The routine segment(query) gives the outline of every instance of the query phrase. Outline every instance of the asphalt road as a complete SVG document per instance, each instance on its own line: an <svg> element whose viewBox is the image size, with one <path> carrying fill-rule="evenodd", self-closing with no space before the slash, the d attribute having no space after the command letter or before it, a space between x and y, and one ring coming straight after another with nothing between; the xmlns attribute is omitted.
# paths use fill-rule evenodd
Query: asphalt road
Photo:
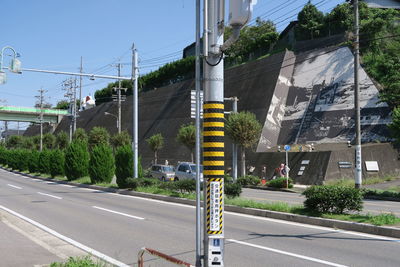
<svg viewBox="0 0 400 267"><path fill-rule="evenodd" d="M194 263L195 253L195 208L189 206L109 193L87 189L68 186L25 177L0 170L0 208L11 210L47 227L61 235L124 263L134 265L137 259L137 252L143 247L149 247L189 262ZM400 240L295 223L226 212L225 217L225 266L396 266L400 266L398 254L400 250Z"/></svg>
<svg viewBox="0 0 400 267"><path fill-rule="evenodd" d="M241 197L261 202L285 202L290 205L294 205L303 204L305 198L301 194L286 192L274 191L253 189L243 188L243 193L242 191ZM385 213L389 212L394 214L400 218L400 202L391 201L373 200L364 200L364 207L362 213L367 213L376 214Z"/></svg>

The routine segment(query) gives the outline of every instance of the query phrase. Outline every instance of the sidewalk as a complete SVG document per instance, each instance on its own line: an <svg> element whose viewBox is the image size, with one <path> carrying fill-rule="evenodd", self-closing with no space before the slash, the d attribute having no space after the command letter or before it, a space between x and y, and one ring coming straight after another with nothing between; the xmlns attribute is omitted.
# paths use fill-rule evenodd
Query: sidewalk
<svg viewBox="0 0 400 267"><path fill-rule="evenodd" d="M84 252L60 240L44 231L1 209L0 210L0 266L36 266L48 266L53 262L63 262L71 256L82 256L87 254Z"/></svg>

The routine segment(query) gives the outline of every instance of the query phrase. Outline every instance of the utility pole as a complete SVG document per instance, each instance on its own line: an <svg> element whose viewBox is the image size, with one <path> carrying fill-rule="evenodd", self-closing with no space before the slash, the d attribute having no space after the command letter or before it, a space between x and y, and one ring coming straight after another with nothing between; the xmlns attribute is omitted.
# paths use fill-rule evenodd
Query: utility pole
<svg viewBox="0 0 400 267"><path fill-rule="evenodd" d="M223 54L220 48L223 44L224 30L224 5L225 0L205 0L204 5L204 34L203 38L204 74L203 134L204 195L205 202L204 221L204 266L212 266L214 265L223 266L224 248L224 184L224 80Z"/></svg>
<svg viewBox="0 0 400 267"><path fill-rule="evenodd" d="M200 19L201 15L200 0L196 0L196 22L195 41L196 39L195 52L196 56L195 61L195 78L196 100L196 112L195 116L196 138L195 150L196 156L196 208L196 258L195 267L201 267L201 201L200 194L201 190L200 177L201 154L200 141L200 93L201 89L200 56Z"/></svg>
<svg viewBox="0 0 400 267"><path fill-rule="evenodd" d="M76 128L76 86L75 87L74 85L74 81L70 78L66 80L65 80L63 86L64 84L64 90L66 90L66 94L64 96L68 98L70 103L70 108L69 106L71 121L70 119L69 136L69 141L72 142L72 136ZM75 80L75 85L76 85L76 78Z"/></svg>
<svg viewBox="0 0 400 267"><path fill-rule="evenodd" d="M127 91L127 88L122 88L121 80L118 80L118 87L115 87L113 88L117 93L118 113L117 116L117 123L118 133L121 133L121 124L122 126L121 119L121 102L126 100L124 99L126 98L122 99L121 90ZM118 77L120 77L121 69L122 66L120 62L116 65L118 70ZM113 100L115 101L114 97L113 95Z"/></svg>
<svg viewBox="0 0 400 267"><path fill-rule="evenodd" d="M356 132L355 153L355 188L361 188L362 184L362 161L361 138L360 111L360 101L359 96L360 98L359 85L359 5L358 0L353 1L355 19L354 20L354 32L355 36L354 49L354 90L355 112L355 128Z"/></svg>
<svg viewBox="0 0 400 267"><path fill-rule="evenodd" d="M133 92L133 127L132 131L133 139L132 143L133 157L133 164L134 178L138 178L138 56L137 51L134 44L132 44L132 80L133 84L132 88Z"/></svg>
<svg viewBox="0 0 400 267"><path fill-rule="evenodd" d="M77 85L77 81L76 76L73 83L73 134L76 130L77 113L77 108L76 93Z"/></svg>
<svg viewBox="0 0 400 267"><path fill-rule="evenodd" d="M47 92L47 91L42 88L39 91L38 89L39 94L38 96L34 96L38 99L38 103L40 108L40 115L39 119L40 123L40 151L44 150L43 149L43 111L44 97L44 93Z"/></svg>

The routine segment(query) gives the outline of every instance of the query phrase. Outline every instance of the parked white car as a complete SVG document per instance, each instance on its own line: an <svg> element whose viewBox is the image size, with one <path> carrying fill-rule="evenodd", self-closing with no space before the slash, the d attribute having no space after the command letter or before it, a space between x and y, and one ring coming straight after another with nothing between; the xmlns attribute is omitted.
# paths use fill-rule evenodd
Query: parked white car
<svg viewBox="0 0 400 267"><path fill-rule="evenodd" d="M188 179L195 180L196 178L196 164L189 162L180 162L176 168L175 173L175 181L183 180ZM200 166L200 181L203 182L203 166Z"/></svg>
<svg viewBox="0 0 400 267"><path fill-rule="evenodd" d="M175 174L174 167L170 165L166 165L156 164L151 167L151 169L150 174L152 178L156 178L162 181L173 181L175 176Z"/></svg>

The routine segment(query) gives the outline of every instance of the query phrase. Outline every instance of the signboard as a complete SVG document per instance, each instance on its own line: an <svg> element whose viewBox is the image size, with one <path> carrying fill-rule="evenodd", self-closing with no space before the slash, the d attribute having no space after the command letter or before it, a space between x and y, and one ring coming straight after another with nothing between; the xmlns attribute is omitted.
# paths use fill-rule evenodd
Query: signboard
<svg viewBox="0 0 400 267"><path fill-rule="evenodd" d="M191 118L195 118L196 116L196 91L191 90ZM203 91L200 91L200 118L203 118Z"/></svg>
<svg viewBox="0 0 400 267"><path fill-rule="evenodd" d="M285 151L290 151L291 148L290 145L285 145L284 148Z"/></svg>
<svg viewBox="0 0 400 267"><path fill-rule="evenodd" d="M310 160L302 160L301 164L304 165L308 165L310 162Z"/></svg>
<svg viewBox="0 0 400 267"><path fill-rule="evenodd" d="M221 195L220 188L220 182L218 181L212 181L214 182L210 182L210 224L209 231L220 231L220 206L221 208L220 201L220 193Z"/></svg>
<svg viewBox="0 0 400 267"><path fill-rule="evenodd" d="M339 168L352 168L352 163L350 162L338 162L339 166Z"/></svg>
<svg viewBox="0 0 400 267"><path fill-rule="evenodd" d="M378 162L376 161L365 161L366 170L369 171L374 172L378 172L379 170Z"/></svg>

